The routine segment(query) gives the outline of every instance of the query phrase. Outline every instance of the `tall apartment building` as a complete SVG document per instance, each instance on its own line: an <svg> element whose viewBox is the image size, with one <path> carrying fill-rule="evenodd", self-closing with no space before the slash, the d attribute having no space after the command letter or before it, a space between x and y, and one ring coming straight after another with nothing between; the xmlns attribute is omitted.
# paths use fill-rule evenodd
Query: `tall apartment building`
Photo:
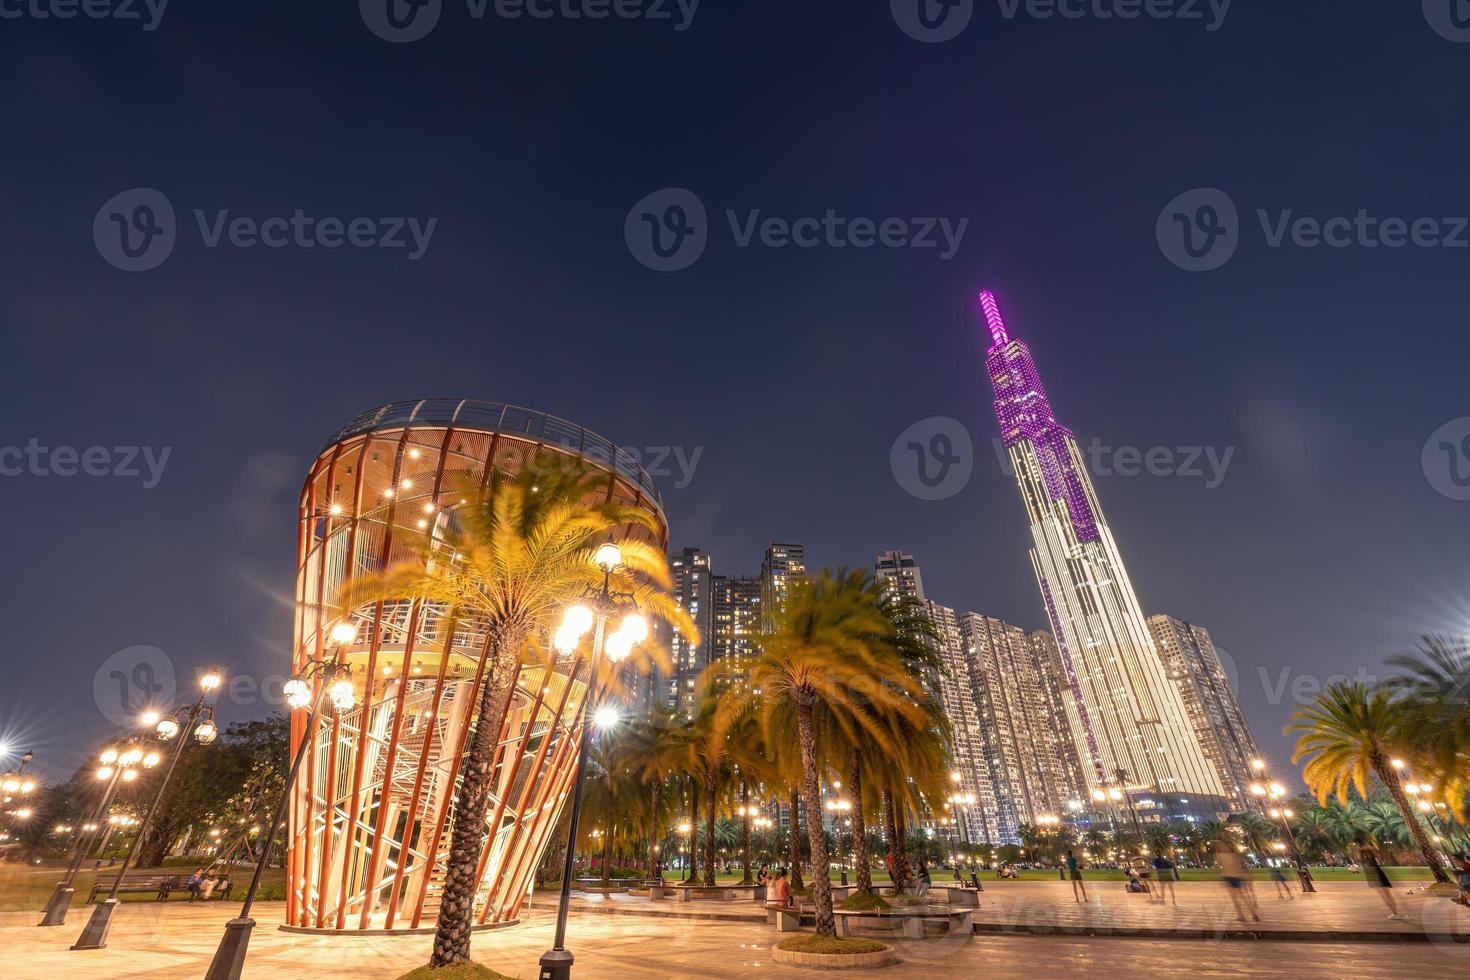
<svg viewBox="0 0 1470 980"><path fill-rule="evenodd" d="M1223 668L1207 629L1160 613L1149 618L1148 623L1157 649L1169 676L1178 686L1195 733L1212 764L1234 810L1260 809L1261 804L1247 792L1252 779L1250 763L1259 753L1232 686Z"/></svg>
<svg viewBox="0 0 1470 980"><path fill-rule="evenodd" d="M756 639L761 627L761 579L752 577L715 576L713 586L713 627L710 660L715 663L727 659L746 660L754 655Z"/></svg>
<svg viewBox="0 0 1470 980"><path fill-rule="evenodd" d="M1081 803L1082 777L1065 722L1065 705L1053 696L1059 687L1047 678L1054 665L1043 659L1047 646L1035 644L1024 630L994 618L967 612L958 618L959 633L970 668L975 706L978 713L989 783L996 800L992 833L999 842L1017 843L1021 824L1035 824L1041 815L1065 816L1069 803Z"/></svg>
<svg viewBox="0 0 1470 980"><path fill-rule="evenodd" d="M789 593L793 585L806 577L807 572L804 545L773 542L765 551L760 574L761 596L761 626L765 631L772 628L776 611Z"/></svg>
<svg viewBox="0 0 1470 980"><path fill-rule="evenodd" d="M685 548L669 557L674 599L688 612L700 631L700 641L696 643L663 623L659 624L661 642L670 655L671 669L668 673L657 671L650 675L645 688L647 698L655 703L663 703L685 715L692 713L698 676L710 663L716 633L714 615L716 603L711 555L697 548Z"/></svg>
<svg viewBox="0 0 1470 980"><path fill-rule="evenodd" d="M936 677L930 679L931 692L938 700L950 724L950 765L959 778L951 788L956 795L975 798L975 805L959 807L957 815L962 840L992 845L1003 843L995 816L998 803L990 773L988 739L977 700L978 684L967 644L962 639L955 610L930 600L924 603L937 636L936 650L943 668Z"/></svg>
<svg viewBox="0 0 1470 980"><path fill-rule="evenodd" d="M993 294L981 294L981 305L992 340L985 365L995 394L994 407L1032 532L1031 560L1043 603L1073 697L1066 701L1069 725L1091 794L1105 789L1126 792L1143 820L1210 819L1229 808L1225 792L1191 722L1178 689L1165 670L1073 434L1056 419L1028 346L1010 336Z"/></svg>
<svg viewBox="0 0 1470 980"><path fill-rule="evenodd" d="M877 579L900 594L921 602L926 601L921 571L912 555L908 555L896 550L879 553L875 563L875 575Z"/></svg>

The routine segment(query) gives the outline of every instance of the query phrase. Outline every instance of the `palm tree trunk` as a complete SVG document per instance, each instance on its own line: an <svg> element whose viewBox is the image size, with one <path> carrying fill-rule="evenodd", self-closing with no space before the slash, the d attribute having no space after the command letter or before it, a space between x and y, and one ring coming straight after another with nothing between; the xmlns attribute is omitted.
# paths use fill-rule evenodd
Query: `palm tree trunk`
<svg viewBox="0 0 1470 980"><path fill-rule="evenodd" d="M813 723L813 707L809 698L796 701L799 740L802 761L804 794L808 804L805 814L812 859L812 894L816 910L816 932L820 935L835 936L835 919L833 914L831 886L825 837L818 808L813 803L820 798L819 777Z"/></svg>
<svg viewBox="0 0 1470 980"><path fill-rule="evenodd" d="M488 792L500 729L509 706L524 638L514 634L500 638L492 645L494 660L490 665L475 724L475 733L461 767L461 784L456 800L452 837L430 966L436 969L469 963L474 906L479 883L475 878L486 829L485 822L489 799Z"/></svg>
<svg viewBox="0 0 1470 980"><path fill-rule="evenodd" d="M894 819L894 804L892 791L885 786L881 794L882 802L882 813L884 833L887 839L887 861L889 874L896 890L901 889L902 883L899 876L898 847L896 843L897 837L897 825Z"/></svg>
<svg viewBox="0 0 1470 980"><path fill-rule="evenodd" d="M1371 761L1380 781L1385 785L1401 814L1410 835L1437 883L1447 883L1451 880L1442 865L1439 857L1428 838L1423 825L1403 789L1399 776L1392 768L1387 758L1375 756Z"/></svg>
<svg viewBox="0 0 1470 980"><path fill-rule="evenodd" d="M790 882L793 891L803 890L804 884L801 873L800 850L800 831L797 813L799 806L799 796L797 790L793 787L789 792L790 818L789 848Z"/></svg>
<svg viewBox="0 0 1470 980"><path fill-rule="evenodd" d="M691 785L690 824L690 833L688 842L689 860L688 875L685 882L694 883L697 871L696 848L699 802L698 794Z"/></svg>
<svg viewBox="0 0 1470 980"><path fill-rule="evenodd" d="M907 847L907 830L905 816L901 805L897 805L894 811L894 818L896 829L897 854L896 861L901 879L906 882L910 879L910 870Z"/></svg>
<svg viewBox="0 0 1470 980"><path fill-rule="evenodd" d="M872 893L872 884L862 800L861 771L860 761L855 756L849 770L849 785L852 796L852 808L853 860L856 866L857 886L860 893Z"/></svg>
<svg viewBox="0 0 1470 980"><path fill-rule="evenodd" d="M604 888L610 886L610 859L612 843L612 832L604 832L603 840L602 863L602 884Z"/></svg>
<svg viewBox="0 0 1470 980"><path fill-rule="evenodd" d="M748 785L742 777L741 784L741 800L743 813L742 820L742 850L743 870L742 885L748 885L753 882L752 867L752 852L750 823L749 790Z"/></svg>
<svg viewBox="0 0 1470 980"><path fill-rule="evenodd" d="M712 888L715 884L715 865L714 861L715 849L716 795L716 772L712 766L707 768L705 776L706 806L706 831L704 847L704 885Z"/></svg>
<svg viewBox="0 0 1470 980"><path fill-rule="evenodd" d="M661 869L659 853L657 849L660 837L658 832L659 826L659 808L661 784L660 780L654 779L652 785L651 794L650 825L650 837L648 851L648 868L650 880L661 880Z"/></svg>

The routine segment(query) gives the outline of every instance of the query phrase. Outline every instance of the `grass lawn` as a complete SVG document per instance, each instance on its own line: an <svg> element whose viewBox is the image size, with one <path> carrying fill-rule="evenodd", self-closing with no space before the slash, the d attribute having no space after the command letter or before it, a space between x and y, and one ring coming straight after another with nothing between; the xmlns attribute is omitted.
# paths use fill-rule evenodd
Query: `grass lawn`
<svg viewBox="0 0 1470 980"><path fill-rule="evenodd" d="M515 980L510 977L476 963L471 963L455 967L432 969L427 966L421 967L403 975L399 980Z"/></svg>
<svg viewBox="0 0 1470 980"><path fill-rule="evenodd" d="M0 864L0 911L41 910L52 895L56 885L65 875L65 868L37 867L8 862ZM260 896L262 900L280 900L284 895L284 869L267 869L263 877ZM97 873L89 867L85 867L76 875L72 905L73 909L83 906L92 889ZM235 868L234 887L229 902L243 901L253 870L249 868ZM189 875L194 868L169 867L152 869L139 869L140 873L160 873ZM151 902L155 900L154 894L119 894L121 902ZM169 901L182 902L187 901L187 893L177 889ZM110 869L102 868L102 874L116 872L120 864Z"/></svg>
<svg viewBox="0 0 1470 980"><path fill-rule="evenodd" d="M778 944L778 948L792 952L827 954L857 954L878 952L885 948L885 944L873 940L861 938L844 938L814 934L802 934L785 939Z"/></svg>

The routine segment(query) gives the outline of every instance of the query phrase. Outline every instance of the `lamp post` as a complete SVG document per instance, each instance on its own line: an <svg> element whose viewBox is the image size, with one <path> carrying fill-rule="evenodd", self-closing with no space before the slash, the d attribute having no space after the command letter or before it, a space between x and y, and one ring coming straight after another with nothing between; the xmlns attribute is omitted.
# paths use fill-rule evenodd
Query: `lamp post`
<svg viewBox="0 0 1470 980"><path fill-rule="evenodd" d="M843 816L851 811L853 803L844 799L828 800L825 807L833 816L833 824L838 845L841 883L844 887L848 885L848 873L846 855L846 848L843 844L842 828Z"/></svg>
<svg viewBox="0 0 1470 980"><path fill-rule="evenodd" d="M74 880L82 864L107 822L107 812L121 784L137 779L136 765L151 768L160 761L157 753L147 751L125 742L121 749L109 748L101 752L95 776L98 781L106 784L96 807L89 818L79 826L77 834L77 848L65 876L57 885L49 899L38 927L57 926L64 924L74 893ZM146 729L157 723L157 713L149 712L140 719Z"/></svg>
<svg viewBox="0 0 1470 980"><path fill-rule="evenodd" d="M604 573L601 589L589 589L582 603L568 608L552 642L562 655L573 655L587 633L593 633L591 659L582 709L581 731L582 735L576 771L574 775L566 854L559 899L554 944L540 959L540 980L569 980L574 957L565 947L565 938L572 877L575 871L575 848L578 836L587 765L594 721L606 727L616 723L618 714L610 705L594 710L598 689L597 680L603 654L615 665L626 659L634 647L648 637L649 629L646 619L638 612L631 594L611 591L611 576L622 564L622 554L618 546L610 541L597 548L592 561ZM626 611L617 631L609 635L605 629L611 613Z"/></svg>
<svg viewBox="0 0 1470 980"><path fill-rule="evenodd" d="M226 922L226 929L206 975L206 980L239 980L255 921L250 916L275 838L285 817L301 766L327 699L336 712L352 710L356 701L356 694L350 678L350 667L342 661L342 652L356 637L357 630L351 622L342 621L332 628L331 636L337 647L335 659L310 662L304 670L285 685L284 692L291 709L308 711L302 735L297 745L274 816L266 831L252 879L238 916Z"/></svg>
<svg viewBox="0 0 1470 980"><path fill-rule="evenodd" d="M201 695L191 704L182 705L170 716L159 721L156 728L157 735L163 742L178 737L175 750L110 889L107 898L95 906L92 915L78 939L70 948L74 950L105 949L113 912L118 903L117 896L124 877L130 868L191 735L201 744L208 745L217 739L218 731L213 721L213 711L205 702L221 686L222 678L218 670L211 670L200 676ZM150 755L157 761L157 753L145 753L144 760ZM133 753L144 753L142 749L134 748Z"/></svg>
<svg viewBox="0 0 1470 980"><path fill-rule="evenodd" d="M17 822L27 821L33 812L25 805L25 798L31 795L36 787L34 780L24 776L25 767L34 759L33 752L27 751L21 758L21 766L14 772L0 773L0 791L4 791L0 802L7 806L16 801L17 796L21 798L18 802L22 805L10 813L10 819L7 823L7 832L14 832Z"/></svg>
<svg viewBox="0 0 1470 980"><path fill-rule="evenodd" d="M1253 796L1270 799L1271 803L1267 810L1268 815L1278 822L1285 835L1290 857L1300 881L1303 893L1316 893L1311 875L1301 855L1289 822L1295 813L1289 808L1277 805L1286 795L1286 789L1269 777L1265 760L1260 758L1253 758L1249 763L1259 779L1247 788Z"/></svg>

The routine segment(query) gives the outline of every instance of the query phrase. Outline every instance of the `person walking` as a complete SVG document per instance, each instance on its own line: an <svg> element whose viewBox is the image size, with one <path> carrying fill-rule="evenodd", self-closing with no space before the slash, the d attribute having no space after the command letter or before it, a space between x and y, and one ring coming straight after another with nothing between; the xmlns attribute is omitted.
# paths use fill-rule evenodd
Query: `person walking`
<svg viewBox="0 0 1470 980"><path fill-rule="evenodd" d="M1175 864L1165 855L1161 853L1154 857L1152 864L1156 872L1155 878L1156 882L1157 900L1161 905L1167 901L1177 908L1177 898L1174 887Z"/></svg>
<svg viewBox="0 0 1470 980"><path fill-rule="evenodd" d="M1280 866L1274 864L1269 866L1269 875L1277 890L1278 898L1286 900L1294 900L1286 875Z"/></svg>
<svg viewBox="0 0 1470 980"><path fill-rule="evenodd" d="M1249 872L1237 849L1224 841L1217 841L1214 846L1216 862L1220 869L1222 880L1232 901L1237 920L1243 922L1247 920L1247 913L1252 921L1260 921L1253 887L1249 877Z"/></svg>
<svg viewBox="0 0 1470 980"><path fill-rule="evenodd" d="M1066 851L1064 864L1067 875L1071 883L1075 901L1082 904L1088 901L1080 865L1074 851L1070 849Z"/></svg>
<svg viewBox="0 0 1470 980"><path fill-rule="evenodd" d="M1407 921L1407 917L1401 913L1392 893L1392 884L1381 865L1376 845L1371 840L1360 845L1360 861L1366 882L1379 896L1389 911L1389 920L1394 921Z"/></svg>
<svg viewBox="0 0 1470 980"><path fill-rule="evenodd" d="M1454 869L1457 881L1458 893L1453 901L1462 905L1470 906L1470 853L1462 852L1456 855Z"/></svg>

